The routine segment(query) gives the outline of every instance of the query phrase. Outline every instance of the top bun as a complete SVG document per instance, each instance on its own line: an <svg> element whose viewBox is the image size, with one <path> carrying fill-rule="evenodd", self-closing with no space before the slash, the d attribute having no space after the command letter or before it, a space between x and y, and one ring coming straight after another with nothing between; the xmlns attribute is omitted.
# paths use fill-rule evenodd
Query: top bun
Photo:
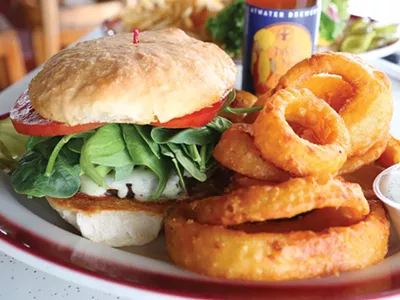
<svg viewBox="0 0 400 300"><path fill-rule="evenodd" d="M45 118L71 125L75 125L95 122L148 124L156 121L163 122L192 113L217 102L235 85L236 66L230 57L215 44L203 42L190 37L177 28L139 33L139 44L133 44L133 34L126 33L80 43L74 47L63 50L51 58L31 82L29 88L29 93L34 109Z"/></svg>

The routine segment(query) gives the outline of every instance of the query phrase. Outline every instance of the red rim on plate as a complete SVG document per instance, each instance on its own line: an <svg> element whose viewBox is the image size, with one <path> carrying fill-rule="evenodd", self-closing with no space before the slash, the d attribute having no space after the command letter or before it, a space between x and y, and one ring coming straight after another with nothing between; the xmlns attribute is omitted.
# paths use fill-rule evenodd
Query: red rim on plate
<svg viewBox="0 0 400 300"><path fill-rule="evenodd" d="M68 247L62 246L44 238L34 232L22 227L0 214L0 240L20 250L37 258L78 273L127 287L144 290L155 293L160 293L172 296L178 296L208 299L302 299L324 299L328 298L347 299L387 299L400 292L400 270L379 278L355 283L335 285L301 286L295 282L283 284L275 283L251 283L231 281L215 281L206 279L201 280L162 274L120 264L116 264L101 257L95 257L81 260L71 259L74 250Z"/></svg>

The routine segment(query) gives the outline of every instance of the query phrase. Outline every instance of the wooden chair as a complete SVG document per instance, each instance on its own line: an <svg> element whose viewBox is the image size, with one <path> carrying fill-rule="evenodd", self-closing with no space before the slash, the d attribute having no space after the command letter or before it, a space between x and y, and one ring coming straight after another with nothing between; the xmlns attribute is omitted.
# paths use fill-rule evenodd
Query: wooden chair
<svg viewBox="0 0 400 300"><path fill-rule="evenodd" d="M26 70L20 43L18 35L4 16L0 14L0 88L4 88L11 84L15 83L20 79L26 74Z"/></svg>
<svg viewBox="0 0 400 300"><path fill-rule="evenodd" d="M81 5L70 6L65 4L66 1L52 0L19 0L22 2L24 15L29 24L32 29L32 39L36 65L41 64L64 47L74 42L84 35L100 25L103 21L116 15L120 12L124 5L123 1L94 2Z"/></svg>

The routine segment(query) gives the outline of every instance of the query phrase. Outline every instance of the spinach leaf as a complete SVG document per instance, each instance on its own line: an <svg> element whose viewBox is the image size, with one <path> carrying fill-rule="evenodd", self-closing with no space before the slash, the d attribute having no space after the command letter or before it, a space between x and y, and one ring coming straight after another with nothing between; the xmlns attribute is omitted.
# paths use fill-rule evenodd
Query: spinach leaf
<svg viewBox="0 0 400 300"><path fill-rule="evenodd" d="M83 147L82 150L80 158L80 166L84 174L88 177L98 185L103 187L104 181L104 176L101 175L96 169L94 165L91 160L89 148L88 149L89 142L86 142Z"/></svg>
<svg viewBox="0 0 400 300"><path fill-rule="evenodd" d="M123 124L121 125L124 139L126 144L127 149L131 157L133 164L138 165L142 165L146 166L154 172L157 176L159 180L158 186L156 191L152 197L153 199L157 199L161 195L164 190L171 170L170 165L166 159L158 159L154 154L148 145L145 141L141 136L135 126Z"/></svg>
<svg viewBox="0 0 400 300"><path fill-rule="evenodd" d="M33 148L38 144L42 143L48 140L54 138L51 136L30 136L27 141L26 144L26 149L29 150Z"/></svg>
<svg viewBox="0 0 400 300"><path fill-rule="evenodd" d="M78 164L73 166L69 165L67 161L63 155L59 155L57 158L53 168L52 174L49 176L43 175L38 177L38 182L36 183L38 187L43 193L45 195L52 197L61 198L65 198L73 196L79 189L80 185L80 167Z"/></svg>
<svg viewBox="0 0 400 300"><path fill-rule="evenodd" d="M147 125L134 125L137 130L141 136L146 142L156 157L160 159L161 157L160 148L158 144L152 139L151 135L152 127Z"/></svg>
<svg viewBox="0 0 400 300"><path fill-rule="evenodd" d="M40 153L33 150L28 150L21 158L15 170L12 174L11 179L11 183L14 189L17 193L24 194L28 195L32 197L42 197L46 195L40 190L36 184L36 179L44 174L47 161L44 156Z"/></svg>
<svg viewBox="0 0 400 300"><path fill-rule="evenodd" d="M183 149L186 155L191 156L191 154L188 146L190 145L182 144L180 145L182 145L182 149Z"/></svg>
<svg viewBox="0 0 400 300"><path fill-rule="evenodd" d="M72 138L77 139L88 139L96 133L96 130L89 130L89 131L77 133L72 135Z"/></svg>
<svg viewBox="0 0 400 300"><path fill-rule="evenodd" d="M72 135L67 135L62 137L53 150L48 161L45 173L46 176L50 176L51 173L57 157L63 146L71 139Z"/></svg>
<svg viewBox="0 0 400 300"><path fill-rule="evenodd" d="M177 160L182 167L192 176L199 181L204 182L207 178L206 174L200 171L199 167L196 164L191 158L184 154L184 152L181 147L181 145L177 145L172 143L168 143L167 145L174 154Z"/></svg>
<svg viewBox="0 0 400 300"><path fill-rule="evenodd" d="M110 167L101 165L96 167L96 171L102 176L104 177L113 169Z"/></svg>
<svg viewBox="0 0 400 300"><path fill-rule="evenodd" d="M222 133L232 125L232 122L227 119L220 116L217 116L217 117L207 124L206 125L207 128L213 129L217 131L222 134ZM210 141L210 142L214 142L215 140L214 141Z"/></svg>
<svg viewBox="0 0 400 300"><path fill-rule="evenodd" d="M75 139L71 139L69 142L68 141L67 148L76 153L81 153L81 150L84 144L84 140L79 138Z"/></svg>
<svg viewBox="0 0 400 300"><path fill-rule="evenodd" d="M73 196L78 191L80 184L80 176L79 178L80 169L79 165L70 165L63 155L59 155L57 158L50 176L45 176L45 171L47 160L40 152L34 150L30 150L22 156L16 169L13 173L11 179L12 184L16 192L34 197L42 197L46 195L48 196L60 198L67 198Z"/></svg>
<svg viewBox="0 0 400 300"><path fill-rule="evenodd" d="M133 162L126 148L120 152L106 157L95 157L91 159L92 163L102 165L113 167L121 167L127 165L133 164Z"/></svg>
<svg viewBox="0 0 400 300"><path fill-rule="evenodd" d="M94 135L93 135L85 142L81 152L80 163L82 169L85 174L97 184L101 187L103 185L104 177L96 171L95 167L93 164L95 159L104 158L108 158L113 155L123 151L125 149L125 145L120 126L117 124L108 124L99 128Z"/></svg>
<svg viewBox="0 0 400 300"><path fill-rule="evenodd" d="M182 144L182 148L185 149L185 148L188 149L188 153L187 153L192 159L192 160L196 162L200 165L201 159L201 157L196 145L188 145Z"/></svg>
<svg viewBox="0 0 400 300"><path fill-rule="evenodd" d="M263 109L263 106L252 106L254 107L246 108L235 108L227 107L222 111L235 114L243 114L248 113L255 112L259 111Z"/></svg>
<svg viewBox="0 0 400 300"><path fill-rule="evenodd" d="M205 155L206 162L208 162L213 159L212 154L216 145L217 144L211 144L207 145L207 147Z"/></svg>
<svg viewBox="0 0 400 300"><path fill-rule="evenodd" d="M59 137L53 137L41 143L34 145L33 150L40 152L45 158L49 159L53 151L53 150L61 139L61 137L57 136Z"/></svg>
<svg viewBox="0 0 400 300"><path fill-rule="evenodd" d="M216 144L212 144L214 143L203 146L200 150L201 162L200 166L200 170L203 172L205 172L214 166L216 163L215 159L213 159L212 154Z"/></svg>
<svg viewBox="0 0 400 300"><path fill-rule="evenodd" d="M161 144L160 147L162 155L169 157L170 157L175 167L175 169L180 181L181 188L187 193L186 185L183 176L183 171L180 166L174 154L167 145Z"/></svg>
<svg viewBox="0 0 400 300"><path fill-rule="evenodd" d="M125 145L120 126L117 124L108 124L101 127L97 130L95 134L90 137L85 145L86 151L88 151L91 158L100 157L105 157L113 155L118 153L125 149Z"/></svg>
<svg viewBox="0 0 400 300"><path fill-rule="evenodd" d="M95 132L95 130L89 130L91 131L79 133L72 135L70 140L67 145L68 148L72 151L76 153L81 153L82 148L84 144L85 140L89 139Z"/></svg>
<svg viewBox="0 0 400 300"><path fill-rule="evenodd" d="M151 132L151 136L153 140L159 144L173 143L176 144L190 144L203 145L218 139L218 135L212 128L204 127L199 128L179 129L171 129L160 127L154 127Z"/></svg>
<svg viewBox="0 0 400 300"><path fill-rule="evenodd" d="M118 167L115 168L115 180L118 181L122 180L126 178L131 175L133 170L134 166L133 164L129 164L124 166Z"/></svg>
<svg viewBox="0 0 400 300"><path fill-rule="evenodd" d="M62 155L67 162L71 165L79 164L80 159L80 155L79 154L72 151L66 147L63 147L61 150L59 155Z"/></svg>
<svg viewBox="0 0 400 300"><path fill-rule="evenodd" d="M205 172L206 168L207 156L207 147L208 149L209 145L202 145L200 149L200 158L201 156L200 165L200 171Z"/></svg>

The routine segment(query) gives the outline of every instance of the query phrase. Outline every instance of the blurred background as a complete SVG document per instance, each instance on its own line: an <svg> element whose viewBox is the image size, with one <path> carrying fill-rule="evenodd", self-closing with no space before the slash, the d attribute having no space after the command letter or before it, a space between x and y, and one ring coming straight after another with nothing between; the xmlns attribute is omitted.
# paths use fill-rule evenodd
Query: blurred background
<svg viewBox="0 0 400 300"><path fill-rule="evenodd" d="M104 35L127 31L137 28L143 30L176 27L181 28L196 38L217 43L240 62L244 21L244 0L111 0L0 0L0 90L21 79L27 72L40 65L57 52L95 29L100 27ZM391 46L390 50L383 52L385 56L400 49L398 45L398 26L400 19L397 8L400 4L398 0L323 0L320 30L319 48L358 53L362 53Z"/></svg>

